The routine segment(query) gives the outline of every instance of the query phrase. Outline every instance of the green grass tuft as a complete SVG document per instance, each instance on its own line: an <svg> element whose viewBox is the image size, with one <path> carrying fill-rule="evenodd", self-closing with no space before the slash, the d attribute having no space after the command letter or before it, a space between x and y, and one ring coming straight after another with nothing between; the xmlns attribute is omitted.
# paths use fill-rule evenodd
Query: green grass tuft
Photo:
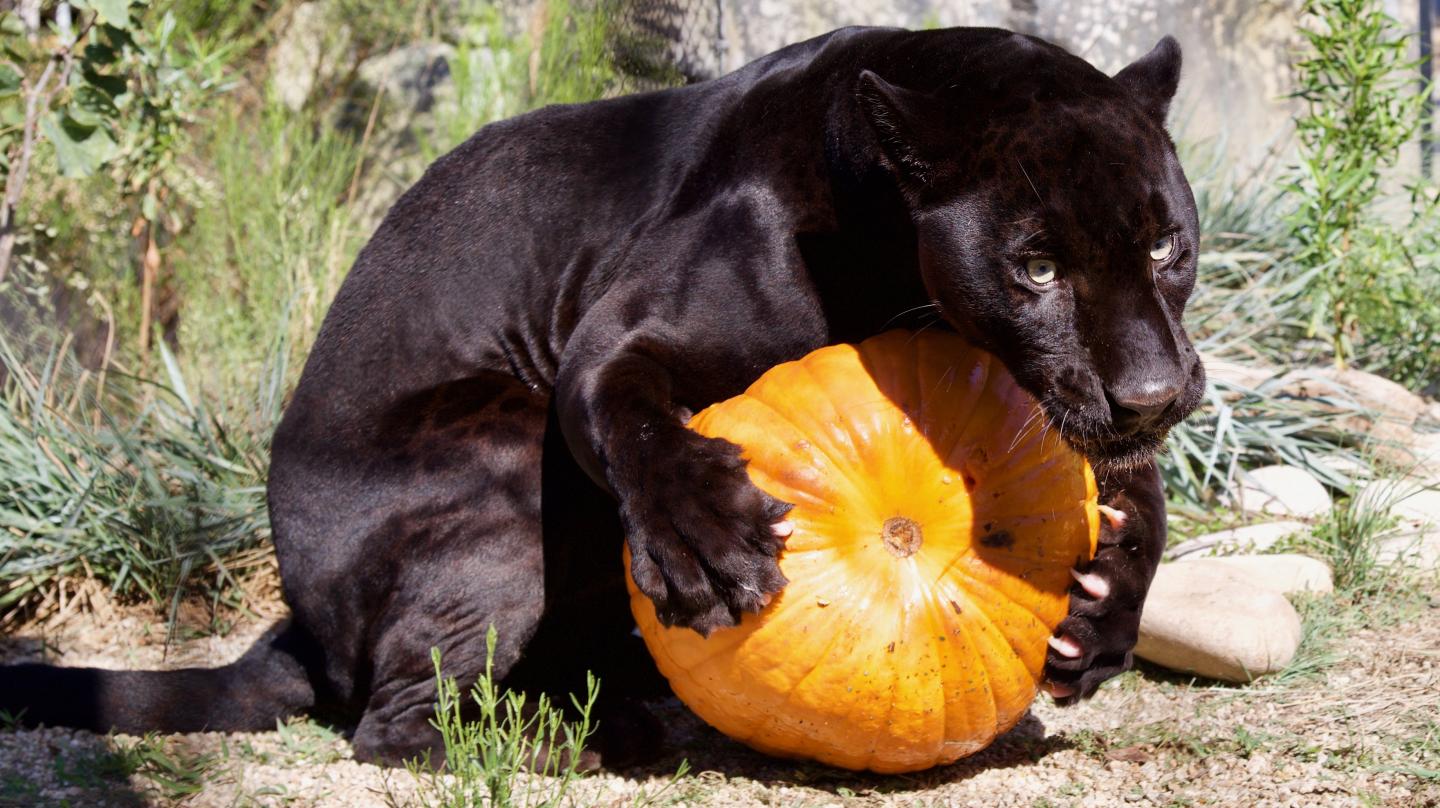
<svg viewBox="0 0 1440 808"><path fill-rule="evenodd" d="M57 347L37 373L20 361L9 339L0 334L0 365L6 372L0 409L0 464L8 471L0 480L0 612L23 611L49 596L64 578L97 578L121 596L142 596L175 609L183 592L206 578L212 588L233 579L235 560L266 536L263 484L268 455L269 421L279 413L278 388L262 384L256 411L264 414L262 430L232 429L193 394L172 355L162 346L164 377L153 382L111 373L103 379L64 362Z"/></svg>

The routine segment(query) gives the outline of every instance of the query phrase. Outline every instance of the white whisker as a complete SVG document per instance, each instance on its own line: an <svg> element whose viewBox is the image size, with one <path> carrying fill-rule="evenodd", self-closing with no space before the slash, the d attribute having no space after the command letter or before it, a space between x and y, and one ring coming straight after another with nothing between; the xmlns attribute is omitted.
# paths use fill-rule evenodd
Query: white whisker
<svg viewBox="0 0 1440 808"><path fill-rule="evenodd" d="M882 328L882 330L888 329L898 320L912 313L932 309L938 312L939 306L939 302L933 300L928 303L913 307L903 311L893 316Z"/></svg>

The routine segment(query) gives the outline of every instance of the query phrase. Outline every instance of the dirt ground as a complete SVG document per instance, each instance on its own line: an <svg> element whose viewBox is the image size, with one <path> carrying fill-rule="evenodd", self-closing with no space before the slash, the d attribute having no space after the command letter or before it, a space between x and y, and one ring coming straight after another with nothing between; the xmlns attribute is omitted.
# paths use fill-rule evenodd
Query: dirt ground
<svg viewBox="0 0 1440 808"><path fill-rule="evenodd" d="M1291 671L1241 688L1183 679L1145 667L1108 683L1096 698L1078 707L1059 709L1042 696L1022 723L982 753L947 767L905 777L857 774L754 754L706 727L674 700L653 706L669 729L671 754L642 769L587 776L572 791L574 804L584 806L1201 806L1440 806L1440 582L1431 579L1380 608L1316 600L1305 609L1311 635ZM353 762L341 731L298 719L277 732L254 734L205 733L142 739L60 730L0 731L0 805L377 806L419 804L425 795L412 774ZM0 661L38 660L45 646L60 664L149 667L213 664L232 659L269 625L281 608L276 604L238 622L223 636L181 637L166 650L164 624L146 609L78 608L8 633L0 642ZM673 778L682 760L689 761L689 775Z"/></svg>

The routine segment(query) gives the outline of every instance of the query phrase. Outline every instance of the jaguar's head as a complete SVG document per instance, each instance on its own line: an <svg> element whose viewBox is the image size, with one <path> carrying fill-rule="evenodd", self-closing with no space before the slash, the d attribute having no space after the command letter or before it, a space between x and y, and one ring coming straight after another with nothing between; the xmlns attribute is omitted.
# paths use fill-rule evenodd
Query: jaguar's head
<svg viewBox="0 0 1440 808"><path fill-rule="evenodd" d="M1161 446L1168 431L1198 405L1204 393L1204 370L1180 320L1195 283L1199 233L1195 202L1163 122L1180 77L1180 47L1168 36L1146 55L1111 78L1055 46L1016 34L965 60L986 65L982 74L927 90L902 88L871 72L861 73L857 97L876 134L887 165L898 178L916 228L922 281L950 324L1001 359L1023 386L1041 402L1050 422L1070 444L1101 466L1125 467L1147 460Z"/></svg>

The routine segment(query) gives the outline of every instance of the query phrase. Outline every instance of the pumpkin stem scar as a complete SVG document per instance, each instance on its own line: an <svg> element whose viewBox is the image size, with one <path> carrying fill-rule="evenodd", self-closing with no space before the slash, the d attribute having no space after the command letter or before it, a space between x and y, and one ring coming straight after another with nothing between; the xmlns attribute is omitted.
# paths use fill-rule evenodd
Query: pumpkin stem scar
<svg viewBox="0 0 1440 808"><path fill-rule="evenodd" d="M923 535L920 526L908 517L897 516L887 519L882 528L881 536L887 549L894 555L899 558L909 557L919 550L923 540Z"/></svg>

